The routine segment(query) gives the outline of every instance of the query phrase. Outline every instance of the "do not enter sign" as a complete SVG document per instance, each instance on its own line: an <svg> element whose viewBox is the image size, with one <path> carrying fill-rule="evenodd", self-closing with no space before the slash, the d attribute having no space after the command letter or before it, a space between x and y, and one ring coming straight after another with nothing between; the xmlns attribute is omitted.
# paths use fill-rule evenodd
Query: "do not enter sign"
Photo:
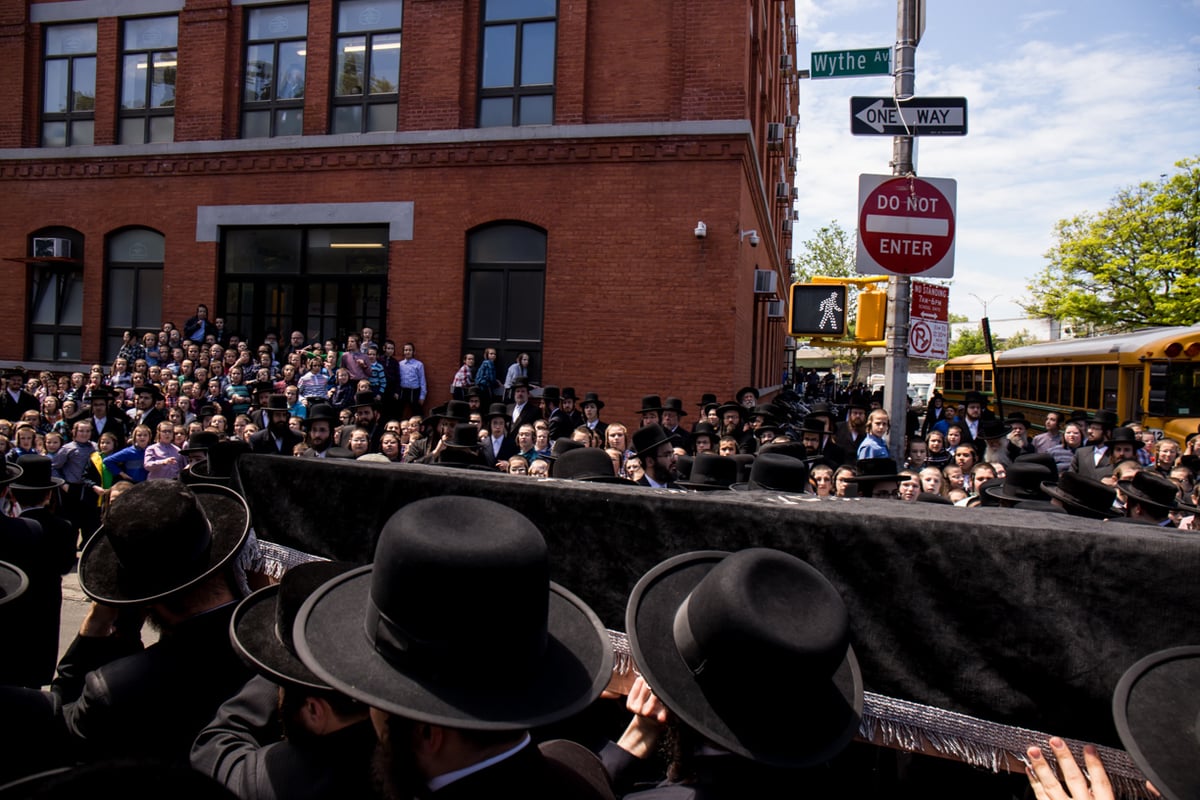
<svg viewBox="0 0 1200 800"><path fill-rule="evenodd" d="M857 271L862 274L888 274L945 278L953 277L956 183L953 179L944 179L867 175L860 175Z"/></svg>

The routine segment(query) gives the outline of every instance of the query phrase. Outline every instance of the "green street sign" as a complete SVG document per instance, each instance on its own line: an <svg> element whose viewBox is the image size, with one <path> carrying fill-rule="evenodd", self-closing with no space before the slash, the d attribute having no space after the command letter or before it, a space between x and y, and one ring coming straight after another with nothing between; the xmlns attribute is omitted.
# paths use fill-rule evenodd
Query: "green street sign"
<svg viewBox="0 0 1200 800"><path fill-rule="evenodd" d="M891 71L891 47L880 48L815 52L811 53L811 63L810 78L815 79L864 76L869 75L889 75Z"/></svg>

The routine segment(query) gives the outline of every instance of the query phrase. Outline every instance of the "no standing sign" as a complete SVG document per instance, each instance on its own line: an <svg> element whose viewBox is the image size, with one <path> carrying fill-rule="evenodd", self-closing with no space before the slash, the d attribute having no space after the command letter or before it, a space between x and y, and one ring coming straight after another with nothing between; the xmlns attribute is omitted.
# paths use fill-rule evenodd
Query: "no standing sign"
<svg viewBox="0 0 1200 800"><path fill-rule="evenodd" d="M859 181L858 243L856 265L858 274L900 275L940 278L953 278L955 223L956 181L948 179L884 176L863 174Z"/></svg>

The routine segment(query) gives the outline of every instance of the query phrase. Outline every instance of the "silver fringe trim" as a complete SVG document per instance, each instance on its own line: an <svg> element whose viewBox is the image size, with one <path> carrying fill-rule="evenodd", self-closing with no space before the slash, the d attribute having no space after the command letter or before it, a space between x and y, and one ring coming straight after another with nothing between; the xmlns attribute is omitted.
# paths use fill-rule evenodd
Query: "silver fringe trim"
<svg viewBox="0 0 1200 800"><path fill-rule="evenodd" d="M1031 766L1025 748L1034 744L1041 746L1046 760L1055 766L1055 760L1047 745L1050 734L1029 729L997 723L935 707L898 699L866 691L858 738L877 745L956 760L997 773L1004 771L1018 771ZM1115 793L1119 798L1152 798L1145 788L1145 777L1125 751L1095 744ZM631 670L636 671L627 634L609 629L608 633L614 654L614 672L624 675ZM1063 738L1080 768L1084 770L1083 748L1088 742Z"/></svg>

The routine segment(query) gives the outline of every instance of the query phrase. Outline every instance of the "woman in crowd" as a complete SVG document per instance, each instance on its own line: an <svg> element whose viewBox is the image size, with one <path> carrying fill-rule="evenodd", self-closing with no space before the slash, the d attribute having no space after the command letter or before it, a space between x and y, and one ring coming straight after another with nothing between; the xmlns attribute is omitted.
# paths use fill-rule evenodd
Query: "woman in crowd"
<svg viewBox="0 0 1200 800"><path fill-rule="evenodd" d="M103 461L104 467L118 479L138 483L147 479L148 475L144 465L145 452L151 443L154 434L147 425L139 425L134 428L133 435L133 444L107 456Z"/></svg>
<svg viewBox="0 0 1200 800"><path fill-rule="evenodd" d="M58 397L54 394L48 393L41 400L41 409L39 423L36 427L40 433L44 434L54 429L57 424L63 421L63 413L60 407L60 402Z"/></svg>
<svg viewBox="0 0 1200 800"><path fill-rule="evenodd" d="M835 471L833 475L835 497L847 497L847 492L853 483L847 479L857 477L857 472L853 467L846 465L841 465Z"/></svg>

